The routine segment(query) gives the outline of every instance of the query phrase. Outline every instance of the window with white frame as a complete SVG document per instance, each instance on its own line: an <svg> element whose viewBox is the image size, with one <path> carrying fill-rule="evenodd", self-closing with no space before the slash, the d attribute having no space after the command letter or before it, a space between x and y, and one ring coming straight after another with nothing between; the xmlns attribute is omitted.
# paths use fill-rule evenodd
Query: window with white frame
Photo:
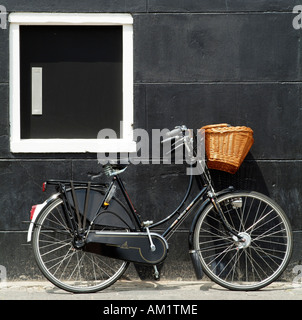
<svg viewBox="0 0 302 320"><path fill-rule="evenodd" d="M130 14L91 14L55 13L13 13L9 15L10 29L10 126L11 132L10 143L12 152L128 152L136 151L133 139L133 20ZM98 132L104 129L110 129L116 132L116 138L98 139Z"/></svg>

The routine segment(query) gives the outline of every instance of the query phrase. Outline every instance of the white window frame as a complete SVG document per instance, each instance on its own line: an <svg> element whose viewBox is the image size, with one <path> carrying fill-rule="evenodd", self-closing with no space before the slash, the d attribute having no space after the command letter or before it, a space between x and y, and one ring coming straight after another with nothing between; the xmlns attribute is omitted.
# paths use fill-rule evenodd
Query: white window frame
<svg viewBox="0 0 302 320"><path fill-rule="evenodd" d="M10 30L10 115L10 148L12 152L21 153L71 153L94 152L136 152L136 144L133 140L133 17L129 14L109 14L87 13L24 13L13 13L9 14ZM20 38L19 27L22 25L95 25L99 26L116 25L122 25L123 41L123 120L121 123L121 138L117 139L97 139L97 132L96 139L21 139L20 92Z"/></svg>

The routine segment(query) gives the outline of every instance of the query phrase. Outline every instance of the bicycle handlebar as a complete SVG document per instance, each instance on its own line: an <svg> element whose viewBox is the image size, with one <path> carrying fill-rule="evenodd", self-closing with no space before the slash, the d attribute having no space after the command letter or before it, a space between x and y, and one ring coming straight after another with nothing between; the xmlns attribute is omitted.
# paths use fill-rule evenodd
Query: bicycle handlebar
<svg viewBox="0 0 302 320"><path fill-rule="evenodd" d="M176 128L166 134L167 137L174 137L180 135L182 132L182 128L180 127L176 127Z"/></svg>

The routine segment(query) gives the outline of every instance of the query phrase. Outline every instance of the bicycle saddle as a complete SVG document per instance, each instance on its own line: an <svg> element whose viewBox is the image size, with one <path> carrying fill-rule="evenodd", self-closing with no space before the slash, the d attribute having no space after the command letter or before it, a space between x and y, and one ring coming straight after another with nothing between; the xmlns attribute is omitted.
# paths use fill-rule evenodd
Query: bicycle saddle
<svg viewBox="0 0 302 320"><path fill-rule="evenodd" d="M109 164L109 167L110 165L112 169L117 170L121 170L125 169L128 165L129 164Z"/></svg>
<svg viewBox="0 0 302 320"><path fill-rule="evenodd" d="M117 175L125 171L128 165L129 164L113 163L109 163L105 165L104 164L103 169L104 171L107 176L110 176Z"/></svg>

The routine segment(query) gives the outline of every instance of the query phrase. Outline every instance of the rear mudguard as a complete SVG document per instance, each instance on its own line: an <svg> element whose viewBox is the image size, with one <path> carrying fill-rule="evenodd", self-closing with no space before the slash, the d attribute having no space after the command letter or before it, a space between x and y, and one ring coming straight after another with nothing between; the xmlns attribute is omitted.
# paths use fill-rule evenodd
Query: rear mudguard
<svg viewBox="0 0 302 320"><path fill-rule="evenodd" d="M160 235L156 233L150 233L155 249L151 250L151 245L149 237L146 232L125 232L103 231L96 231L89 234L86 240L86 243L83 249L85 251L94 253L130 262L149 265L155 265L160 263L166 258L168 251L168 245L165 239Z"/></svg>
<svg viewBox="0 0 302 320"><path fill-rule="evenodd" d="M55 193L57 194L54 194L46 200L41 204L37 204L35 207L35 210L31 219L28 230L27 235L27 242L30 242L32 237L32 233L35 223L35 222L37 219L37 218L44 208L57 199L60 195L60 193Z"/></svg>
<svg viewBox="0 0 302 320"><path fill-rule="evenodd" d="M135 227L133 220L123 204L123 203L114 197L111 199L110 204L106 209L102 210L99 215L95 219L95 214L98 209L100 204L103 200L105 193L101 190L91 187L89 197L89 202L87 208L87 215L86 217L89 224L93 221L93 225L104 225L123 228L128 228L134 231ZM32 233L33 229L38 217L42 211L54 201L58 198L61 197L61 193L56 193L49 198L41 204L36 205L32 207L33 213L30 223L27 236L27 241L30 242L32 237ZM82 218L86 205L86 189L80 186L74 188L75 192L78 209ZM67 199L71 207L75 206L73 197L72 192L69 187L66 191Z"/></svg>
<svg viewBox="0 0 302 320"><path fill-rule="evenodd" d="M199 208L192 222L189 233L189 251L193 265L194 269L197 279L201 279L203 275L202 267L199 259L198 252L195 251L194 246L194 233L197 222L200 216L204 210L211 202L209 198L207 198L202 204ZM236 190L231 186L226 189L220 191L220 192L216 193L216 196L218 196L233 192Z"/></svg>

